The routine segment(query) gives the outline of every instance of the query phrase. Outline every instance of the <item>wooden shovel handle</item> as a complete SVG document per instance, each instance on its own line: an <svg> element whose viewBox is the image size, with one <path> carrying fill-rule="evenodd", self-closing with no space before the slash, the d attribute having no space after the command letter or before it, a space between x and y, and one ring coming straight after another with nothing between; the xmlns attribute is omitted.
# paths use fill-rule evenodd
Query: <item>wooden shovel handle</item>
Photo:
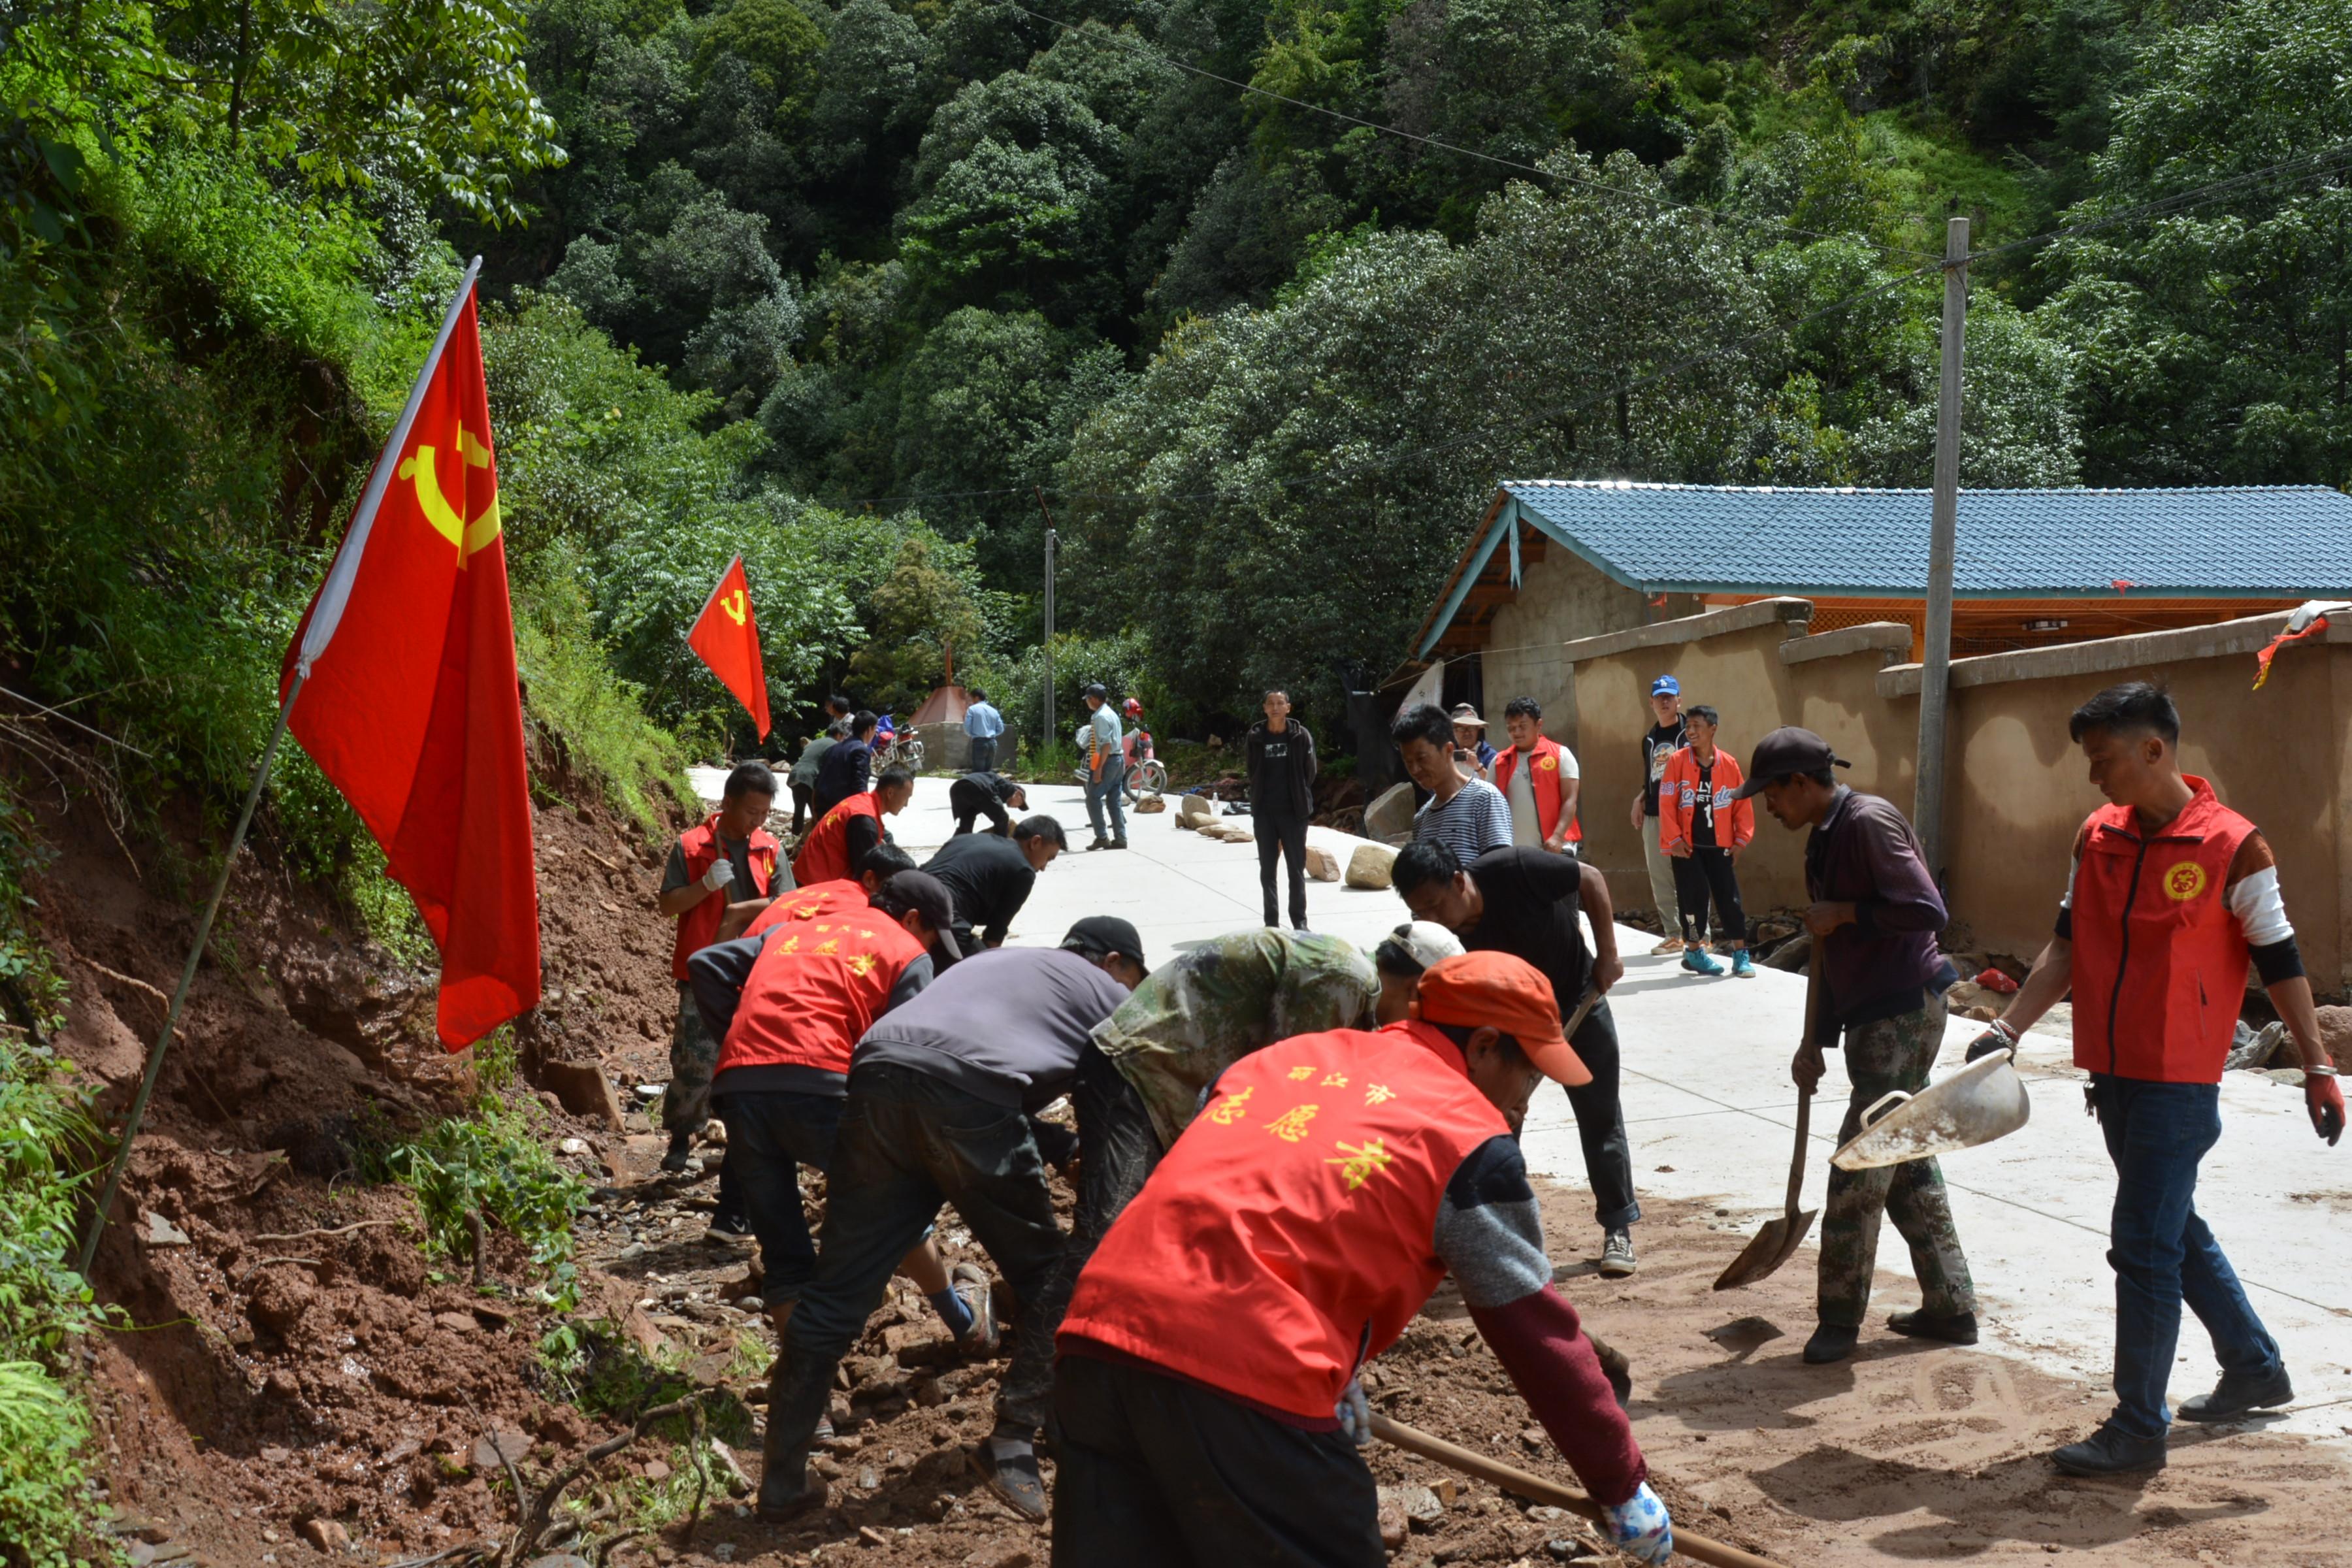
<svg viewBox="0 0 2352 1568"><path fill-rule="evenodd" d="M1608 1522L1604 1509L1580 1490L1527 1472L1454 1444L1375 1412L1371 1416L1371 1432L1387 1443L1490 1483L1518 1496L1540 1500L1601 1523ZM1675 1552L1714 1568L1782 1568L1771 1560L1686 1531L1678 1522L1674 1528Z"/></svg>
<svg viewBox="0 0 2352 1568"><path fill-rule="evenodd" d="M1788 1220L1793 1226L1798 1217L1810 1132L1810 1113L1813 1090L1811 1087L1800 1086L1800 1100L1786 1206ZM1815 1038L1821 995L1822 937L1811 937L1808 961L1804 1032L1801 1047L1810 1047Z"/></svg>

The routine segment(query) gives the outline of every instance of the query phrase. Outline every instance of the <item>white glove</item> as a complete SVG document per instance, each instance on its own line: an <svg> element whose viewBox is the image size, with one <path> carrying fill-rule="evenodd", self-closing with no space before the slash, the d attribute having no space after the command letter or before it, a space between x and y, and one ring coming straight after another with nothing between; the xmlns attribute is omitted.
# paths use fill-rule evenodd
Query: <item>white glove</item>
<svg viewBox="0 0 2352 1568"><path fill-rule="evenodd" d="M1648 1564L1666 1564L1674 1552L1671 1522L1664 1505L1645 1481L1632 1498L1619 1505L1603 1505L1614 1543L1619 1551L1637 1561Z"/></svg>
<svg viewBox="0 0 2352 1568"><path fill-rule="evenodd" d="M700 884L711 892L717 892L729 887L733 879L733 868L730 861L723 856L715 860L700 879Z"/></svg>
<svg viewBox="0 0 2352 1568"><path fill-rule="evenodd" d="M1352 1378L1335 1405L1335 1415L1340 1425L1340 1429L1358 1447L1368 1447L1372 1439L1368 1402L1360 1382Z"/></svg>

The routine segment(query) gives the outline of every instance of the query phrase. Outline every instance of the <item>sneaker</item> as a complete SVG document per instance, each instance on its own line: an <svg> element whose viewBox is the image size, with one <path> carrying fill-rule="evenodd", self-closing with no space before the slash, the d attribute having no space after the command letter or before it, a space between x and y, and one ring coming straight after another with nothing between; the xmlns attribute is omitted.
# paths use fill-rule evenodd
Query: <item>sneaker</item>
<svg viewBox="0 0 2352 1568"><path fill-rule="evenodd" d="M1753 979L1756 973L1748 951L1743 948L1735 953L1730 970L1731 977Z"/></svg>
<svg viewBox="0 0 2352 1568"><path fill-rule="evenodd" d="M2193 1396L2179 1405L2175 1414L2181 1419L2207 1423L2233 1421L2260 1409L2274 1409L2290 1404L2294 1396L2292 1385L2284 1365L2266 1374L2245 1375L2224 1373L2218 1386L2211 1393Z"/></svg>
<svg viewBox="0 0 2352 1568"><path fill-rule="evenodd" d="M1893 1313L1887 1320L1887 1326L1896 1333L1915 1338L1930 1339L1958 1345L1973 1345L1979 1340L1977 1321L1974 1313L1961 1313L1945 1316L1932 1314L1923 1310Z"/></svg>
<svg viewBox="0 0 2352 1568"><path fill-rule="evenodd" d="M2166 1440L2162 1436L2150 1438L2133 1437L2105 1425L2084 1440L2057 1448L2051 1458L2061 1473L2080 1477L2105 1477L2149 1472L2163 1469L2167 1462Z"/></svg>
<svg viewBox="0 0 2352 1568"><path fill-rule="evenodd" d="M972 1327L956 1341L960 1350L973 1359L984 1359L994 1356L1000 1348L1001 1331L993 1310L992 1293L987 1276L974 1265L958 1262L950 1271L950 1286L972 1317Z"/></svg>
<svg viewBox="0 0 2352 1568"><path fill-rule="evenodd" d="M1816 1330L1803 1348L1802 1360L1807 1364L1815 1365L1829 1364L1843 1361L1851 1355L1858 1343L1859 1331L1854 1327L1822 1323Z"/></svg>
<svg viewBox="0 0 2352 1568"><path fill-rule="evenodd" d="M1638 1264L1629 1231L1622 1228L1607 1231L1604 1236L1604 1244L1600 1262L1600 1274L1605 1278L1623 1278L1635 1273Z"/></svg>
<svg viewBox="0 0 2352 1568"><path fill-rule="evenodd" d="M720 1214L715 1215L702 1239L708 1244L740 1250L747 1250L756 1246L756 1237L747 1215Z"/></svg>
<svg viewBox="0 0 2352 1568"><path fill-rule="evenodd" d="M1723 966L1701 947L1690 946L1684 953L1681 966L1685 972L1710 976L1718 976L1724 973Z"/></svg>
<svg viewBox="0 0 2352 1568"><path fill-rule="evenodd" d="M1684 951L1685 943L1678 938L1669 937L1656 944L1651 951L1653 955L1665 955L1678 953Z"/></svg>

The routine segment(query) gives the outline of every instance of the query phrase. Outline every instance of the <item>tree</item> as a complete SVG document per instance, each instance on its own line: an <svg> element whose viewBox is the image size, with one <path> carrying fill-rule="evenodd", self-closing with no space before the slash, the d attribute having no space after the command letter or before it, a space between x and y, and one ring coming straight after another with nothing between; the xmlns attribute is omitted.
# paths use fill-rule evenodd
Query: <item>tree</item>
<svg viewBox="0 0 2352 1568"><path fill-rule="evenodd" d="M943 676L950 649L958 658L977 659L986 655L987 621L968 549L950 544L917 522L905 532L888 573L872 591L867 612L872 637L851 660L850 672L868 702L881 709L907 711L919 705Z"/></svg>

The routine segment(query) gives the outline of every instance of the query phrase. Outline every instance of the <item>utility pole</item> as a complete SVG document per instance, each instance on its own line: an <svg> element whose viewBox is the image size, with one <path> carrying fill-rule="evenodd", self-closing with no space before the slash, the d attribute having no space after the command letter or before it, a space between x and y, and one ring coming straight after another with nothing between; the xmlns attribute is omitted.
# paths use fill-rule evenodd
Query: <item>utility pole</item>
<svg viewBox="0 0 2352 1568"><path fill-rule="evenodd" d="M1045 524L1044 549L1043 646L1045 676L1043 709L1045 731L1038 739L1040 748L1055 742L1055 681L1052 645L1055 633L1055 587L1058 534L1040 487L1034 487Z"/></svg>
<svg viewBox="0 0 2352 1568"><path fill-rule="evenodd" d="M1943 874L1948 703L1962 403L1963 349L1967 310L1967 264L1969 249L1969 219L1954 216L1948 221L1937 434L1934 464L1914 819L1929 874L1940 882Z"/></svg>

